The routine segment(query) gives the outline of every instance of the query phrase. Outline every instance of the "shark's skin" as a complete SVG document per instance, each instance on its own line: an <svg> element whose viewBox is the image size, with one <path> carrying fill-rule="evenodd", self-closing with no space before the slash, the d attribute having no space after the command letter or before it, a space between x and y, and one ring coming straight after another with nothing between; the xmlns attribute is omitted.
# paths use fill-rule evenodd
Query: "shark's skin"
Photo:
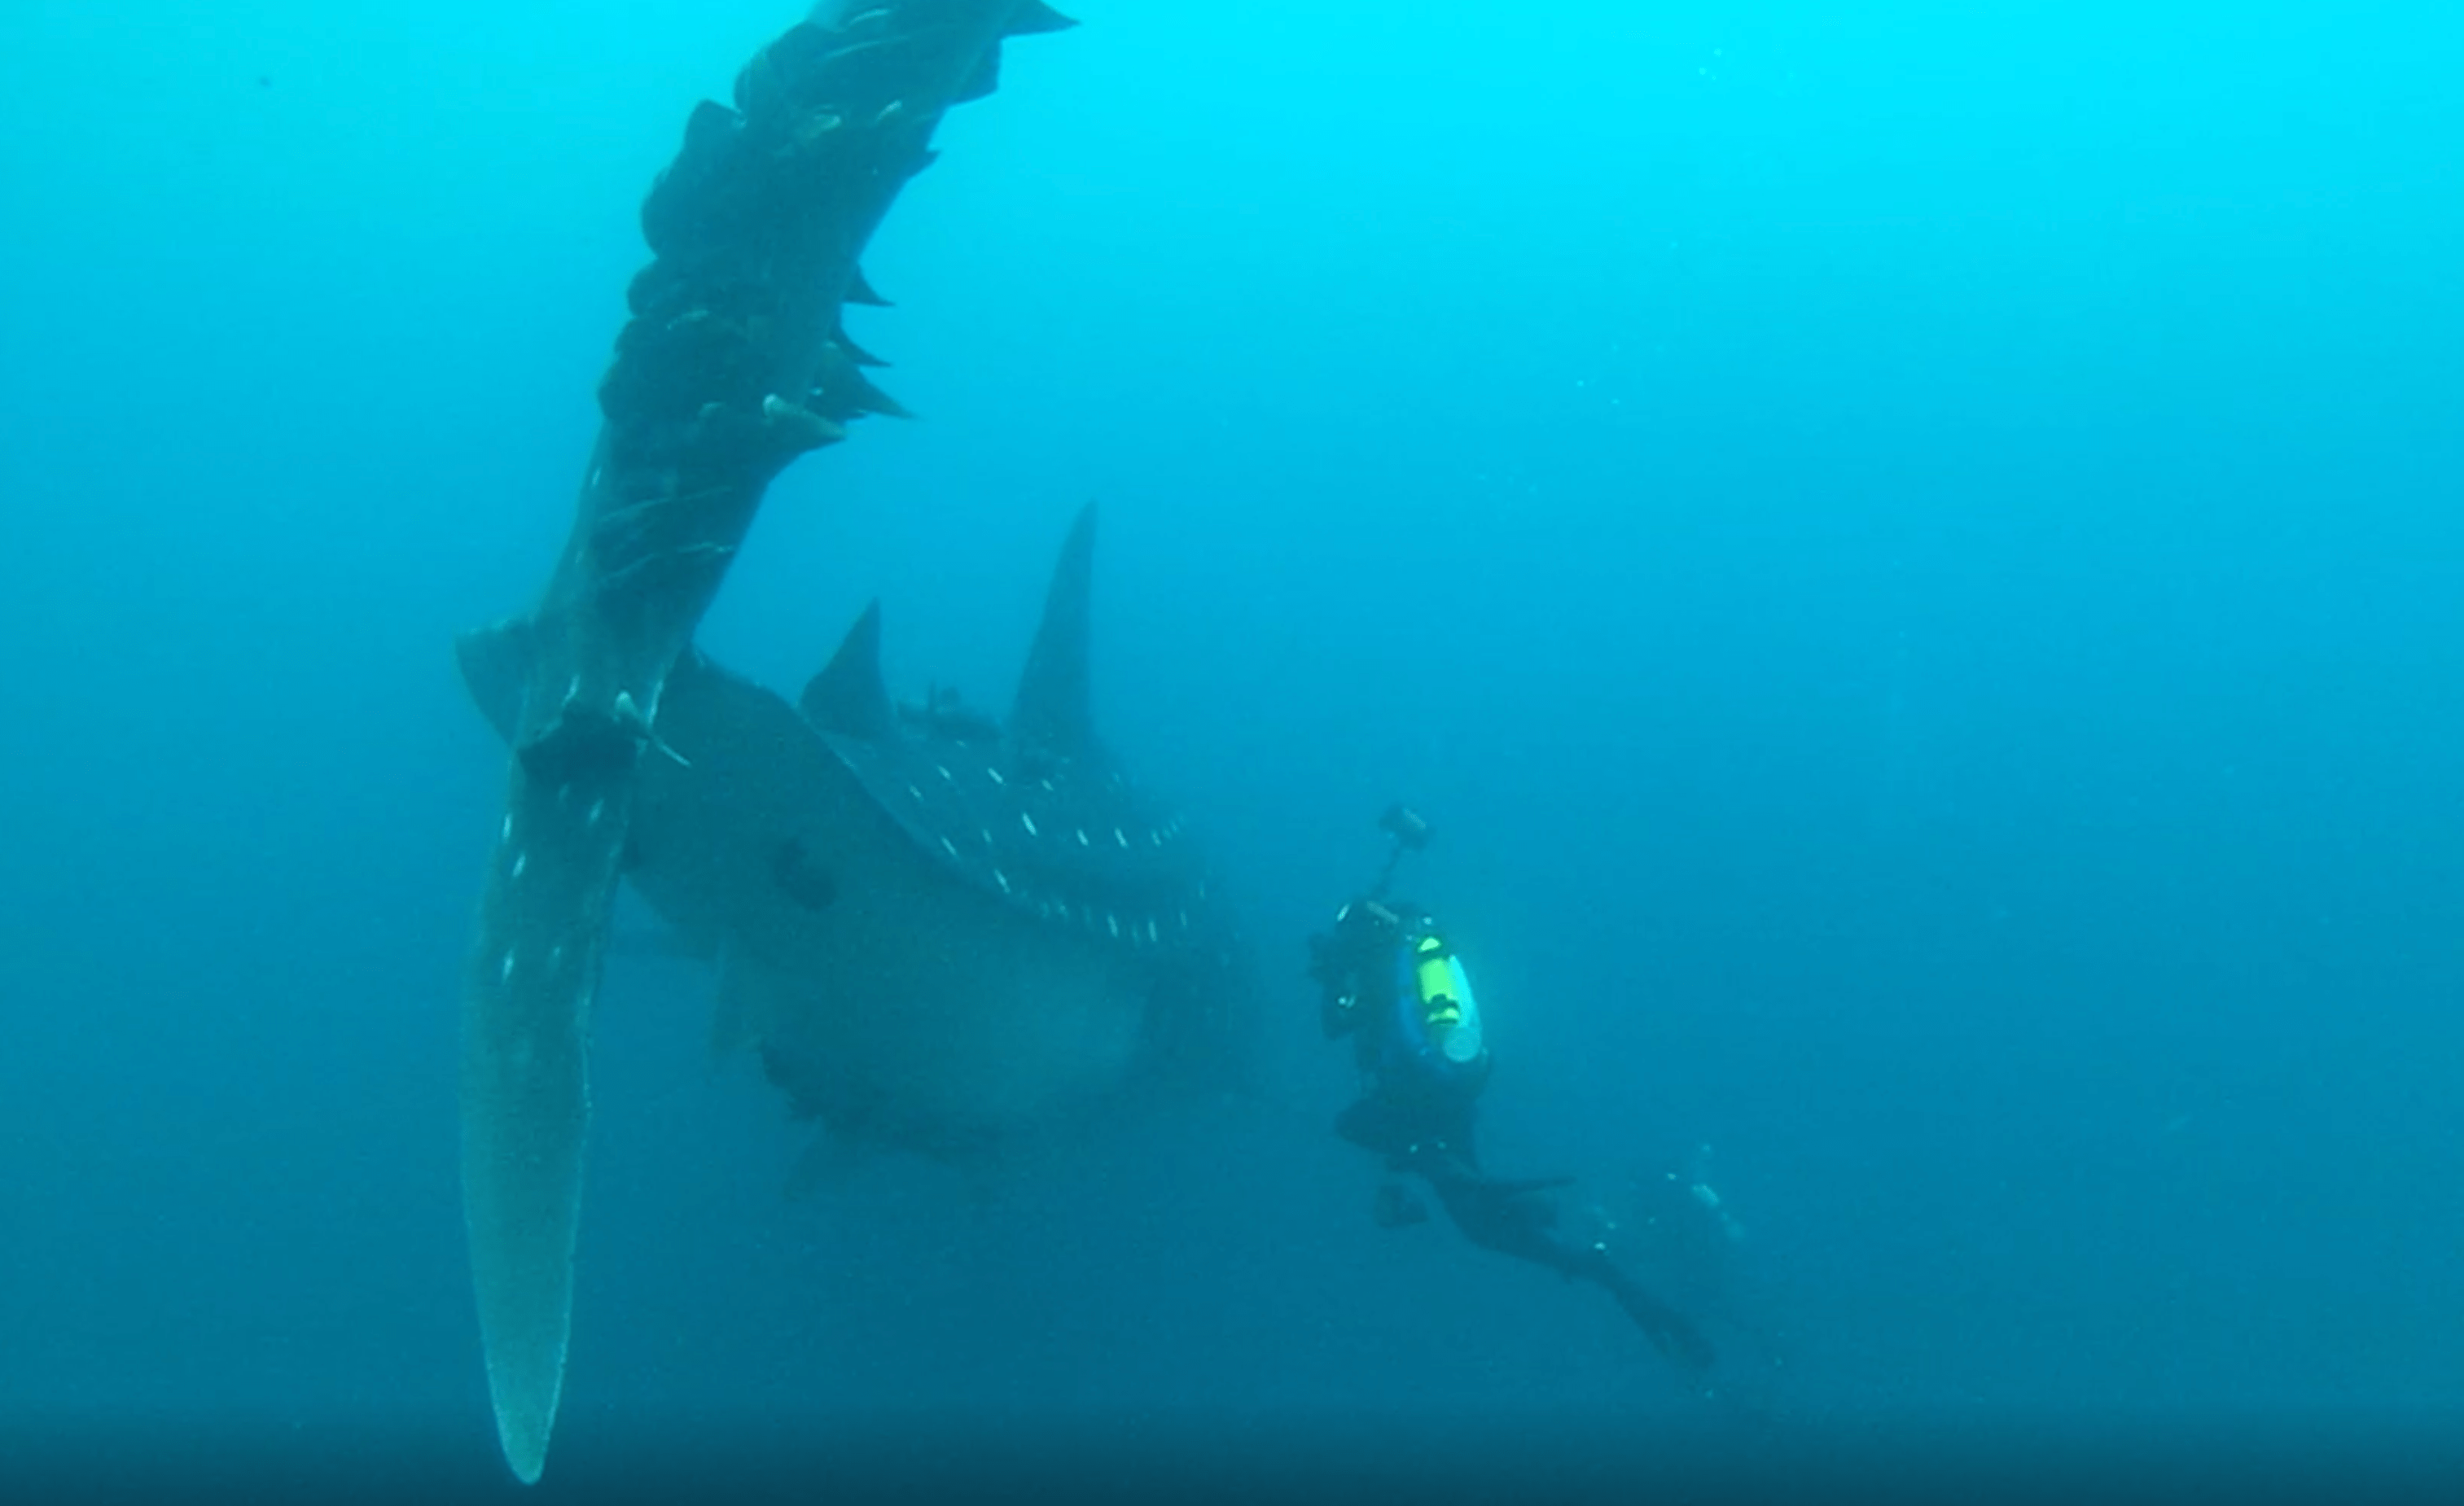
<svg viewBox="0 0 2464 1506"><path fill-rule="evenodd" d="M1245 952L1205 861L1180 819L1138 792L1094 733L1088 666L1094 510L1089 508L1069 534L1006 725L943 708L895 709L880 678L878 604L869 609L796 706L692 651L676 667L653 731L681 760L646 762L639 778L627 878L696 952L723 959L715 1045L758 1048L769 1077L835 1144L902 1148L971 1163L1016 1138L1088 1118L1140 1091L1244 1087L1256 1036ZM504 731L528 644L515 622L463 640L464 677L484 712Z"/></svg>
<svg viewBox="0 0 2464 1506"><path fill-rule="evenodd" d="M1036 0L829 0L755 56L736 80L734 109L705 100L641 210L652 260L627 291L631 316L599 392L604 425L587 465L573 531L531 622L532 656L517 712L506 810L484 886L465 990L461 1080L464 1210L476 1304L499 1440L512 1473L529 1484L542 1472L564 1376L588 1115L586 1040L620 862L634 820L639 768L673 759L651 732L673 668L723 578L771 480L801 454L841 440L853 417L897 409L861 375L865 359L840 331L842 304L869 296L857 257L906 181L931 162L930 140L947 107L992 91L1003 37L1068 25Z"/></svg>

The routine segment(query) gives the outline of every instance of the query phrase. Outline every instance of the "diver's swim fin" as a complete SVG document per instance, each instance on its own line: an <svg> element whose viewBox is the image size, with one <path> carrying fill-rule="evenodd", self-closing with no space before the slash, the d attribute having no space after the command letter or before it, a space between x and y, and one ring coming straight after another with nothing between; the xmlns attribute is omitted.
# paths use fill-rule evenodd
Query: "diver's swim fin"
<svg viewBox="0 0 2464 1506"><path fill-rule="evenodd" d="M1523 1179L1485 1178L1486 1189L1496 1195L1505 1198L1515 1198L1574 1185L1577 1179L1570 1176L1553 1176Z"/></svg>
<svg viewBox="0 0 2464 1506"><path fill-rule="evenodd" d="M1400 1183L1389 1183L1379 1186L1373 1207L1373 1219L1379 1228L1391 1231L1427 1222L1431 1216L1426 1205Z"/></svg>
<svg viewBox="0 0 2464 1506"><path fill-rule="evenodd" d="M1717 1366L1717 1349L1692 1321L1623 1275L1603 1265L1608 1274L1600 1277L1600 1282L1664 1357L1699 1375Z"/></svg>

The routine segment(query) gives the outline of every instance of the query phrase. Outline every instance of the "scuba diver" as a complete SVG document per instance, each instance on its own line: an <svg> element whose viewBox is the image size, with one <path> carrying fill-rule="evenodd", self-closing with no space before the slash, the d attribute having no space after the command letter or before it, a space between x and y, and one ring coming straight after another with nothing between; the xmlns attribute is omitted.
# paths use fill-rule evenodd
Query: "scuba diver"
<svg viewBox="0 0 2464 1506"><path fill-rule="evenodd" d="M1476 1104L1492 1070L1478 1006L1465 971L1432 916L1416 906L1386 899L1396 868L1404 852L1425 849L1430 830L1417 815L1398 805L1388 808L1378 824L1395 841L1375 885L1338 910L1332 932L1310 936L1310 977L1322 988L1321 1025L1329 1040L1352 1037L1363 1082L1362 1096L1339 1114L1334 1128L1343 1139L1383 1157L1389 1172L1423 1180L1450 1219L1471 1243L1603 1287L1662 1354L1698 1375L1713 1367L1716 1353L1695 1324L1621 1271L1601 1243L1572 1244L1555 1235L1556 1208L1547 1191L1572 1184L1573 1178L1505 1179L1488 1176L1481 1166L1476 1140ZM1429 1212L1406 1184L1381 1185L1373 1211L1379 1225L1391 1229L1424 1222Z"/></svg>

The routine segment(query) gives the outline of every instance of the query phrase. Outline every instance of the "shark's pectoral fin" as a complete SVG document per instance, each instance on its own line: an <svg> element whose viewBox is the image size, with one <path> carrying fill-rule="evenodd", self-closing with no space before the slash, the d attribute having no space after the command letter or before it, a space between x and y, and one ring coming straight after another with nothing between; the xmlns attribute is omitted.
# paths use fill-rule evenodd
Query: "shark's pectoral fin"
<svg viewBox="0 0 2464 1506"><path fill-rule="evenodd" d="M491 1395L504 1454L517 1476L533 1483L541 1472L561 1395L570 1327L573 1255L578 1228L589 1108L586 1052L589 1017L628 815L627 780L553 784L533 779L517 767L481 908L478 943L471 963L463 1018L462 1144L466 1228Z"/></svg>

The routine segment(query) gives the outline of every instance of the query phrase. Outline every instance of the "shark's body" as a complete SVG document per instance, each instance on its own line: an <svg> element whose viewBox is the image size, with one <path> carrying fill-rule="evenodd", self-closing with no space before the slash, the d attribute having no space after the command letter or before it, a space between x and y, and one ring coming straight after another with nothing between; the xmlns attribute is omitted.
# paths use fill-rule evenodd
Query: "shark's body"
<svg viewBox="0 0 2464 1506"><path fill-rule="evenodd" d="M1249 1041L1242 949L1203 858L1179 819L1139 792L1093 735L1087 667L1093 510L1088 510L1067 543L1010 718L1001 726L946 708L896 709L880 676L878 607L869 609L796 706L692 651L671 674L653 731L678 757L645 764L637 783L627 879L696 951L717 957L722 971L715 1044L758 1049L768 1077L837 1141L960 1157L1076 1118L1143 1084L1238 1082ZM465 678L500 731L528 648L519 623L464 640Z"/></svg>

